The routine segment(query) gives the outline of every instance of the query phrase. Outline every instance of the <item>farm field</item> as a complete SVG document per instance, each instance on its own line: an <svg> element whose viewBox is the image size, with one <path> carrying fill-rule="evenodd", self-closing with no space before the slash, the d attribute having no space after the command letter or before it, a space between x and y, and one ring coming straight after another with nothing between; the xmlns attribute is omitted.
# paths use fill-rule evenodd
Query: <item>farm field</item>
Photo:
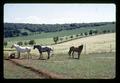
<svg viewBox="0 0 120 83"><path fill-rule="evenodd" d="M116 60L115 58L116 54L115 48L116 48L115 40L116 42L115 35L117 34L113 33L109 33L111 34L103 34L95 36L87 37L74 40L67 42L62 43L60 44L52 45L53 48L54 46L54 56L52 57L48 60L38 60L39 54L39 53L36 48L34 51L33 49L31 53L33 58L28 61L25 57L27 55L25 54L20 55L23 56L20 58L24 58L26 59L23 59L15 60L21 64L34 67L34 68L39 69L45 69L51 72L52 72L63 75L65 78L72 79L113 79L115 78L116 66L115 68L116 62L115 64ZM82 43L85 47L82 52L80 59L81 60L73 59L69 58L68 54L67 54L69 49L72 45L75 46L81 45ZM9 52L13 52L11 51L4 51L4 57L7 57L9 53ZM43 53L45 59L47 57L46 53ZM6 71L6 77L5 75L6 78L8 73ZM8 65L10 63L3 63ZM6 49L11 49L9 48L8 48ZM7 71L9 70L5 70ZM36 78L35 76L34 78Z"/></svg>

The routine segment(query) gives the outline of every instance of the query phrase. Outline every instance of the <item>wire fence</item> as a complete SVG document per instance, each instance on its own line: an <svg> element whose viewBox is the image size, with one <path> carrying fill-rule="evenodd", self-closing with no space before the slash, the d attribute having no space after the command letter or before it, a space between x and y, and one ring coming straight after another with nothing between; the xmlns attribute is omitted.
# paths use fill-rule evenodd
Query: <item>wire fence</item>
<svg viewBox="0 0 120 83"><path fill-rule="evenodd" d="M96 53L103 53L112 52L116 52L116 46L114 42L110 43L94 43L90 44L88 43L83 43L83 47L82 54ZM65 44L67 45L60 45L62 44L55 46L54 48L54 52L57 54L61 53L64 54L68 53L69 49L71 46L75 46L76 47L80 45L71 45L67 44L69 45Z"/></svg>
<svg viewBox="0 0 120 83"><path fill-rule="evenodd" d="M116 48L115 44L112 43L108 44L95 44L89 45L85 43L84 46L82 54L83 52L83 54L96 53L103 53L112 52L116 52Z"/></svg>

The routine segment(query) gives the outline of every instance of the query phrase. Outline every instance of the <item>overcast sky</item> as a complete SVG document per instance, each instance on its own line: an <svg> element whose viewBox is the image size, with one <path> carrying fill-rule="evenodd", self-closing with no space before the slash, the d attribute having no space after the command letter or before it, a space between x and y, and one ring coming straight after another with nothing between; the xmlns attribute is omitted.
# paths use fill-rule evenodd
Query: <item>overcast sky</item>
<svg viewBox="0 0 120 83"><path fill-rule="evenodd" d="M41 24L55 24L74 23L82 23L99 22L107 22L116 21L116 8L115 4L5 4L4 7L4 22L13 23L24 23Z"/></svg>

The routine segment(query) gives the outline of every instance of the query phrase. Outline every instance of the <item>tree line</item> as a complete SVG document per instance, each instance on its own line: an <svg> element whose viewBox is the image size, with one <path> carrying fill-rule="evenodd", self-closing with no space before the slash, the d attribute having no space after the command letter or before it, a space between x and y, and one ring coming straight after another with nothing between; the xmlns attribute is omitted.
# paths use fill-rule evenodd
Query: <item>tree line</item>
<svg viewBox="0 0 120 83"><path fill-rule="evenodd" d="M71 35L67 37L60 37L57 36L53 37L53 41L55 42L56 45L58 42L58 41L61 42L61 43L69 40L78 38L83 37L95 35L100 34L112 33L116 31L110 30L104 30L101 32L100 32L97 30L93 29L92 31L92 29L87 32L84 32L79 34ZM63 42L63 38L65 39Z"/></svg>
<svg viewBox="0 0 120 83"><path fill-rule="evenodd" d="M67 37L59 37L57 36L53 37L54 44L57 44L58 42L58 41L62 43L62 42L68 41L68 40L82 37L90 36L100 34L111 33L115 31L109 30L104 30L100 33L99 34L98 30L93 29L92 31L92 29L87 32L82 33L78 34L73 35L75 36L71 35ZM22 45L32 45L36 44L35 40L29 40L31 41L26 42L28 41L22 42L23 41L18 41L17 44L21 46ZM5 47L9 44L8 43L7 41L4 41L4 45ZM63 40L64 38L64 41Z"/></svg>
<svg viewBox="0 0 120 83"><path fill-rule="evenodd" d="M22 42L23 41L18 41L17 44L21 46L24 45L32 45L36 44L35 40L29 40L31 41L26 42L28 41ZM4 45L5 47L9 44L8 43L7 41L4 41Z"/></svg>
<svg viewBox="0 0 120 83"><path fill-rule="evenodd" d="M21 36L25 36L35 33L39 33L40 34L42 32L46 33L51 32L57 32L65 30L70 30L79 28L83 28L84 27L85 28L90 27L101 26L109 24L115 24L115 22L101 22L97 23L78 23L64 24L31 24L17 23L4 23L4 37L14 37Z"/></svg>

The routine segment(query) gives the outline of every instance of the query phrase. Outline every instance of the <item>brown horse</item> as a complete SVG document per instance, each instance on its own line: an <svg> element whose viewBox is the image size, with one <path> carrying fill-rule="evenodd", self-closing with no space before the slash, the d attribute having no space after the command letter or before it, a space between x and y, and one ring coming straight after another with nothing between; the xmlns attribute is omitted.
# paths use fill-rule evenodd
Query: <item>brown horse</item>
<svg viewBox="0 0 120 83"><path fill-rule="evenodd" d="M70 57L72 52L72 58L74 58L74 52L78 52L78 59L80 59L80 55L82 51L83 47L83 45L81 45L77 47L72 46L72 48L71 46L68 53Z"/></svg>

